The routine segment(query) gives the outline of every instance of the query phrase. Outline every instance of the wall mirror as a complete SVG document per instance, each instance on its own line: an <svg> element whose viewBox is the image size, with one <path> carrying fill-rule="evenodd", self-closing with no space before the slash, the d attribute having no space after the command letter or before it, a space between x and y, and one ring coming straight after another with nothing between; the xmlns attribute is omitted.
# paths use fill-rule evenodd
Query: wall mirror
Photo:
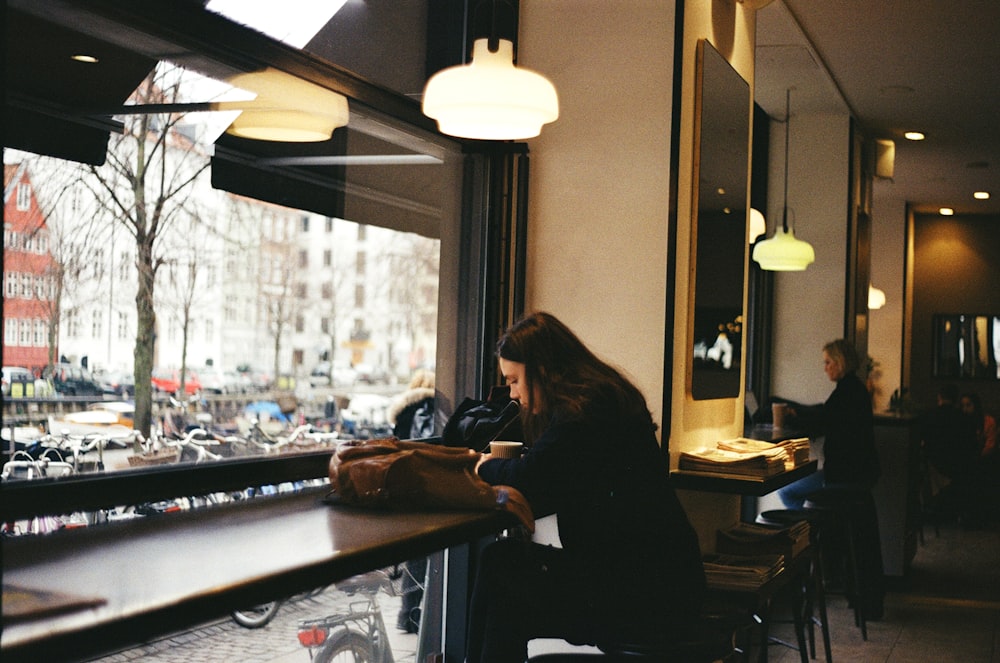
<svg viewBox="0 0 1000 663"><path fill-rule="evenodd" d="M1000 315L956 314L952 315L938 314L933 317L933 377L938 378L974 378L1000 380Z"/></svg>
<svg viewBox="0 0 1000 663"><path fill-rule="evenodd" d="M693 320L691 393L695 400L702 400L738 397L741 389L743 301L747 241L750 105L749 85L716 49L704 39L698 43L696 84L694 200L696 204L692 251L694 255L694 316Z"/></svg>

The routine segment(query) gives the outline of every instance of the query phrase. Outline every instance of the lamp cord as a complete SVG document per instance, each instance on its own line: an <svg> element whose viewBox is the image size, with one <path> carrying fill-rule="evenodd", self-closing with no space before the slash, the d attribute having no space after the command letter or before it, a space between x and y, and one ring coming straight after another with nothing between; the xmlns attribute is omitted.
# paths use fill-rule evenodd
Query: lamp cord
<svg viewBox="0 0 1000 663"><path fill-rule="evenodd" d="M790 115L790 88L786 90L786 118L785 123L786 127L785 154L784 190L783 221L783 230L786 235L788 232L788 181L789 157L789 137Z"/></svg>

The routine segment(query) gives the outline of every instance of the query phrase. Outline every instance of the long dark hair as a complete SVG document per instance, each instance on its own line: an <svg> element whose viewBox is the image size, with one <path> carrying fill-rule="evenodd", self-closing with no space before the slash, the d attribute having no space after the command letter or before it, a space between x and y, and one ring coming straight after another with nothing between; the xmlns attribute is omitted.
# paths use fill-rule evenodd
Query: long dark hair
<svg viewBox="0 0 1000 663"><path fill-rule="evenodd" d="M646 421L652 430L656 429L644 398L640 391L616 369L594 355L570 329L553 315L541 311L528 315L510 327L498 342L496 354L499 358L524 364L526 384L523 385L527 401L521 413L527 443L536 440L553 418L558 416L562 421L580 421L599 413L611 411L624 419Z"/></svg>

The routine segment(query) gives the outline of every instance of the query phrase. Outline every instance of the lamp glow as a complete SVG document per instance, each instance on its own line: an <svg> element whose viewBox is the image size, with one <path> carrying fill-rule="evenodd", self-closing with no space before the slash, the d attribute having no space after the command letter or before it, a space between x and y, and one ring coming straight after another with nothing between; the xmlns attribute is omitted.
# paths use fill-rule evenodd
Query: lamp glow
<svg viewBox="0 0 1000 663"><path fill-rule="evenodd" d="M885 292L871 285L870 284L868 295L868 308L873 310L882 308L886 302L886 297Z"/></svg>
<svg viewBox="0 0 1000 663"><path fill-rule="evenodd" d="M538 136L543 125L558 119L558 98L554 87L550 81L538 73L522 68L516 68L513 63L513 43L506 39L500 39L497 52L490 52L487 38L479 38L474 43L471 63L447 68L436 73L428 81L424 90L422 106L424 114L436 120L441 133L466 138L496 140L518 140Z"/></svg>

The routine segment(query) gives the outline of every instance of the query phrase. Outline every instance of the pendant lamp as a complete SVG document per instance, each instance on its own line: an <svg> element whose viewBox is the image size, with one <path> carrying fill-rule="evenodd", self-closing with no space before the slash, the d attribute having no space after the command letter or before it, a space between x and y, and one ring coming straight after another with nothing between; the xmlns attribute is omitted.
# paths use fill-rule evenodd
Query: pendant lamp
<svg viewBox="0 0 1000 663"><path fill-rule="evenodd" d="M806 242L795 238L793 229L788 225L788 175L790 107L790 90L786 90L786 114L785 127L786 131L785 150L784 193L782 224L777 228L773 237L760 241L755 245L752 256L762 269L770 271L802 271L815 260L814 248Z"/></svg>
<svg viewBox="0 0 1000 663"><path fill-rule="evenodd" d="M554 121L558 116L558 100L555 88L547 78L535 72L514 65L514 40L498 36L497 25L498 0L492 0L489 36L477 36L473 42L472 62L440 70L429 79L424 89L422 107L424 114L436 120L441 133L464 138L495 140L519 140L538 136L544 124ZM486 3L482 3L477 9L482 9Z"/></svg>

